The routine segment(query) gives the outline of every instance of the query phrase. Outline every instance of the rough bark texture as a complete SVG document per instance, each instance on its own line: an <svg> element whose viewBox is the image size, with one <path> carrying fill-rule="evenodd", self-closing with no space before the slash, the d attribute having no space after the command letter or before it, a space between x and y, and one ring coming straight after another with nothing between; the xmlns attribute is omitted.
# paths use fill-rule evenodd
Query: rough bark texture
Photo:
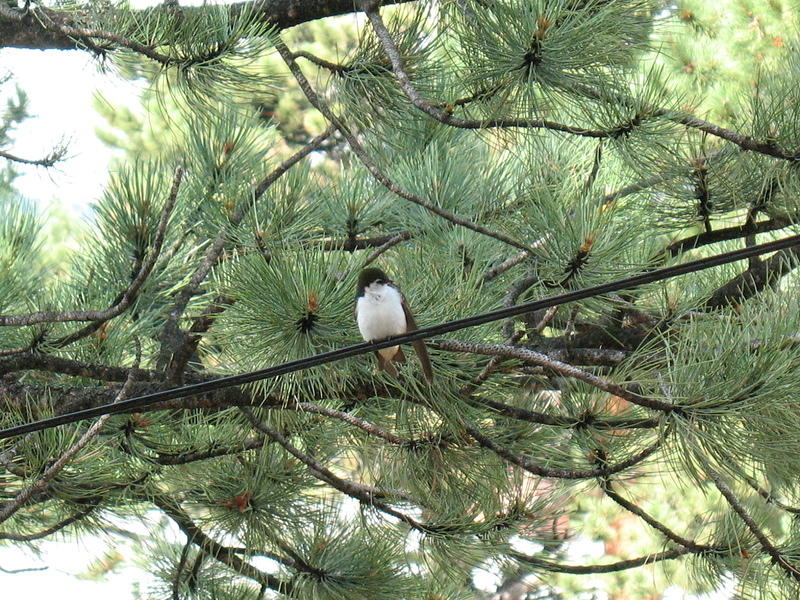
<svg viewBox="0 0 800 600"><path fill-rule="evenodd" d="M41 23L49 20L58 25L80 26L80 12L70 14L43 8L36 8L39 19L28 13L20 19L11 17L4 11L0 11L0 47L36 49L82 49L83 47L74 40L54 29L45 28ZM280 29L292 27L309 21L357 11L355 0L257 0L255 3L265 22L273 24ZM230 6L230 12L235 13L252 3L238 3ZM385 0L383 4L395 4L408 2L412 0ZM202 10L202 7L183 7L179 10L187 11Z"/></svg>

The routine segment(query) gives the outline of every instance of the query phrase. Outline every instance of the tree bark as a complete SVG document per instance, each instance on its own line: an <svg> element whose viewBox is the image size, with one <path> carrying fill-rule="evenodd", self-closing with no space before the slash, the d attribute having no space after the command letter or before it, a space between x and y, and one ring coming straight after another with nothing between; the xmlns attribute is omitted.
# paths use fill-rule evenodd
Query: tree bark
<svg viewBox="0 0 800 600"><path fill-rule="evenodd" d="M57 25L80 26L81 11L66 12L42 8L37 8L27 14L12 15L11 9L6 8L0 11L0 48L19 48L44 50L53 49L85 49L85 47L57 30L45 27L42 23L50 21ZM355 0L256 0L252 2L232 4L229 9L234 15L246 7L255 6L260 14L264 22L272 24L281 30L318 19L357 11ZM408 2L413 0L384 0L383 4L396 4ZM181 7L177 10L189 12L203 9L203 7Z"/></svg>

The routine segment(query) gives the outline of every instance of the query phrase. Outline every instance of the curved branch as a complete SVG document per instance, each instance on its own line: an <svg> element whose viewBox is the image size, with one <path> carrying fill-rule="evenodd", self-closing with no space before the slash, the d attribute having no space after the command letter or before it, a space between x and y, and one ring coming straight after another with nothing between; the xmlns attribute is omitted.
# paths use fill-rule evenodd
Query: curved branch
<svg viewBox="0 0 800 600"><path fill-rule="evenodd" d="M566 565L515 552L511 553L511 557L521 562L535 566L546 571L577 575L609 573L631 569L667 560L675 559L695 551L688 548L682 547L657 553L653 553L637 558L624 560L609 564L599 565Z"/></svg>
<svg viewBox="0 0 800 600"><path fill-rule="evenodd" d="M392 508L377 498L393 495L393 491L377 489L358 483L340 478L312 457L302 452L291 444L283 435L261 422L249 407L240 407L241 411L256 430L266 435L279 444L288 452L303 463L315 477L346 495L358 500L363 505L372 507L405 523L414 529L422 533L431 532L429 527L411 517Z"/></svg>
<svg viewBox="0 0 800 600"><path fill-rule="evenodd" d="M0 532L0 540L25 541L32 541L41 539L59 531L64 528L74 523L83 519L96 509L96 506L90 506L66 518L50 527L38 532L30 534L17 534Z"/></svg>
<svg viewBox="0 0 800 600"><path fill-rule="evenodd" d="M431 342L436 347L447 350L513 358L529 363L539 365L557 372L565 376L580 380L592 386L624 399L632 403L643 407L668 413L681 411L681 407L645 397L630 391L620 386L607 381L593 374L566 363L553 359L546 355L529 349L499 344L489 344L451 340L438 339Z"/></svg>
<svg viewBox="0 0 800 600"><path fill-rule="evenodd" d="M605 477L622 471L643 461L655 453L662 446L659 441L626 459L616 464L592 469L555 469L541 466L535 462L512 452L505 447L480 433L473 425L463 424L467 433L478 441L480 445L492 451L502 458L539 477L555 479L567 479L572 480Z"/></svg>
<svg viewBox="0 0 800 600"><path fill-rule="evenodd" d="M394 74L403 92L415 107L442 123L454 127L464 129L523 128L546 129L583 137L603 139L616 136L618 127L607 130L594 130L562 124L542 119L501 119L469 120L456 117L434 105L419 94L407 74L398 48L384 24L374 0L362 0L362 6L385 52L391 63Z"/></svg>
<svg viewBox="0 0 800 600"><path fill-rule="evenodd" d="M767 537L720 475L706 463L704 467L707 474L727 502L759 542L763 551L770 555L775 563L786 573L796 581L800 581L800 570L787 559Z"/></svg>

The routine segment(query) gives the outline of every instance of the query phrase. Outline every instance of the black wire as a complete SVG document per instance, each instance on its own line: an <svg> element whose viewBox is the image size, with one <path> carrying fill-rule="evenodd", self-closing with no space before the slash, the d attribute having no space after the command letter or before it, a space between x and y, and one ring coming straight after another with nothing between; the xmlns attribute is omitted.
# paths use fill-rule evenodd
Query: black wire
<svg viewBox="0 0 800 600"><path fill-rule="evenodd" d="M133 411L157 403L275 377L396 345L427 338L479 325L533 311L539 310L667 279L795 246L800 244L800 234L783 239L713 256L562 294L424 328L402 335L375 342L365 342L330 351L258 370L156 392L105 405L69 413L0 430L0 440L27 433L50 428L98 416Z"/></svg>

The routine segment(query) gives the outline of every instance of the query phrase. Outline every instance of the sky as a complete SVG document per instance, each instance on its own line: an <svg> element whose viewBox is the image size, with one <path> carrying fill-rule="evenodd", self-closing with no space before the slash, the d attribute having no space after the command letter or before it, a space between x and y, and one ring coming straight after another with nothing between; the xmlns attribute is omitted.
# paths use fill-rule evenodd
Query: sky
<svg viewBox="0 0 800 600"><path fill-rule="evenodd" d="M122 80L112 74L101 73L89 53L76 51L2 49L0 53L0 73L10 72L14 78L0 90L3 101L16 83L28 94L30 117L16 130L14 143L5 150L23 158L38 159L44 157L59 143L66 142L68 148L67 159L48 169L33 167L17 167L21 175L14 184L25 197L38 201L43 208L56 201L69 210L83 215L90 203L98 198L106 181L107 165L114 152L97 138L94 131L105 122L92 108L94 95L99 92L112 105L124 104L136 106L141 87L139 83Z"/></svg>

